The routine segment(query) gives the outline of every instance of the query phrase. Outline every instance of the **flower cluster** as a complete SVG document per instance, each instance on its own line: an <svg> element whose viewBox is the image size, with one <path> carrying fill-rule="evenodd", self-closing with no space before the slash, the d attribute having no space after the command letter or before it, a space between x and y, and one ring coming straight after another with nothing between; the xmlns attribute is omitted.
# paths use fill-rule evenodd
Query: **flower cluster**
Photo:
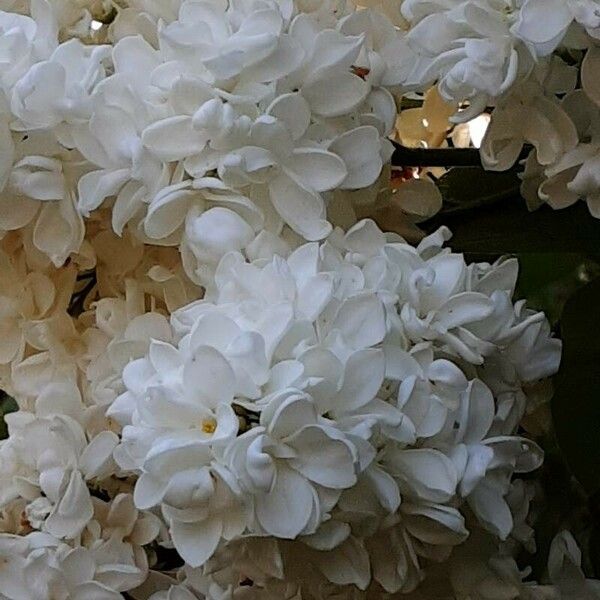
<svg viewBox="0 0 600 600"><path fill-rule="evenodd" d="M389 198L390 134L396 125L398 96L432 78L476 104L481 96L474 83L455 86L462 65L445 78L448 55L428 65L405 21L392 1L369 0L367 9L343 0L68 0L0 0L0 389L18 406L4 418L9 436L0 442L0 600L183 600L383 598L398 593L410 599L598 598L597 583L585 579L575 540L565 531L555 538L545 585L528 582L514 560L520 550L535 550L530 507L536 489L526 474L540 467L543 452L519 425L547 392L546 378L557 370L561 349L544 315L513 299L518 269L516 259L471 264L445 246L451 233L443 227L414 246L363 216ZM472 28L496 22L462 4L404 2L405 16L424 25L442 16L450 31L465 16ZM439 208L440 198L415 181L401 202L422 217ZM541 68L515 41L517 75ZM441 98L430 91L425 107L404 119L421 123ZM595 34L581 3L573 3L568 16ZM447 130L441 121L422 125L437 137ZM564 99L573 109L587 101L581 93ZM592 118L578 124L583 137L596 126ZM510 87L512 66L496 83ZM522 43L536 49L545 40Z"/></svg>
<svg viewBox="0 0 600 600"><path fill-rule="evenodd" d="M467 267L462 256L441 250L448 231L440 230L415 249L392 235L385 235L370 221L361 221L345 234L336 229L324 244L307 243L287 256L249 262L239 253L228 253L217 266L214 286L204 298L172 313L173 342L151 340L145 356L128 364L122 373L126 391L116 399L106 413L124 428L113 456L121 470L139 475L133 492L137 507L144 510L160 509L178 552L190 567L199 568L233 546L241 553L248 538L267 536L280 540L298 540L295 544L326 580L366 588L373 579L388 592L411 591L422 579L424 561L441 559L469 536L464 510L468 507L478 525L504 541L514 529L514 516L507 499L515 485L514 474L531 471L541 464L541 450L532 442L513 433L526 408L523 384L544 378L556 370L561 344L551 337L544 316L511 301L516 275L515 261ZM344 554L353 558L344 567L338 562Z"/></svg>
<svg viewBox="0 0 600 600"><path fill-rule="evenodd" d="M596 0L460 0L448 2L430 2L423 0L405 0L400 9L410 24L407 41L416 54L415 68L403 82L417 89L436 82L443 99L462 108L453 117L454 122L464 122L493 107L491 123L481 147L483 165L490 170L505 170L517 163L524 145L533 146L527 161L522 191L532 209L545 202L554 208L564 208L581 199L585 200L593 217L600 217L599 137L597 124L600 101L597 79L599 71L600 3Z"/></svg>
<svg viewBox="0 0 600 600"><path fill-rule="evenodd" d="M528 387L555 371L561 351L543 316L511 300L518 272L515 259L467 266L462 256L442 249L450 233L443 228L414 248L365 219L346 232L336 228L324 243L306 243L289 252L251 261L238 251L222 257L204 297L168 311L165 288L140 290L142 278L128 280L123 299L104 297L71 324L71 334L55 341L60 329L46 311L68 319L63 307L51 307L27 325L21 358L12 361L6 379L22 410L6 417L10 435L1 447L6 536L27 535L20 557L42 561L49 573L39 585L53 585L69 555L90 564L83 575L60 583L74 599L77 585L120 592L138 587L147 578L156 548L172 546L186 563L186 583L168 593L223 598L244 578L253 581L253 593L284 597L322 598L364 590L414 592L430 570L473 536L484 535L494 544L531 543L531 529L524 523L531 495L515 475L537 469L543 457L535 443L514 433L527 408ZM131 276L140 268L134 259L124 270ZM252 564L256 553L266 553L265 564ZM169 586L174 582L159 580L146 586ZM101 281L112 281L100 264Z"/></svg>
<svg viewBox="0 0 600 600"><path fill-rule="evenodd" d="M0 142L3 148L0 166L0 230L9 231L28 226L33 229L35 246L59 265L72 253L80 250L84 234L84 218L103 206L110 206L112 227L119 236L127 228L142 241L180 249L187 274L196 283L207 284L220 257L230 250L246 250L254 257L275 244L284 226L308 240L324 239L332 228L326 217L326 203L334 193L371 188L377 181L393 149L387 137L394 125L396 106L389 89L401 83L406 70L398 59L406 45L402 34L380 13L344 11L334 3L316 10L273 0L249 0L242 2L174 2L172 10L152 4L139 11L134 6L119 12L103 45L74 37L61 41L60 13L46 0L31 0L31 16L0 12L0 36L6 57L0 72ZM228 234L215 237L213 232L226 229Z"/></svg>

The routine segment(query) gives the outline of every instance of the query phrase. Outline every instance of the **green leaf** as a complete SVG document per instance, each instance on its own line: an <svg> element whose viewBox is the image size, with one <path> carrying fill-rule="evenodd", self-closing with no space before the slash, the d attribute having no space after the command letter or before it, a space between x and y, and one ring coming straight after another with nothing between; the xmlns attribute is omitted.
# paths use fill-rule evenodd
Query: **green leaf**
<svg viewBox="0 0 600 600"><path fill-rule="evenodd" d="M552 404L553 419L558 441L573 474L590 494L600 491L600 280L599 277L574 294L566 304L560 322L563 341L563 355L559 372L556 378L556 389Z"/></svg>
<svg viewBox="0 0 600 600"><path fill-rule="evenodd" d="M464 210L457 207L452 210L445 209L438 215L421 225L429 232L436 230L441 225L447 225L454 234L450 244L454 251L469 253L507 254L568 252L569 253L597 254L600 250L600 219L595 219L590 215L586 205L581 202L562 210L554 210L546 205L533 212L529 212L523 199L515 192L511 197L501 198L489 205L482 205ZM473 173L470 177L465 173L465 184L477 191L480 180L479 174Z"/></svg>
<svg viewBox="0 0 600 600"><path fill-rule="evenodd" d="M461 167L451 169L436 181L444 200L444 214L450 214L475 208L488 206L500 201L509 200L519 195L520 182L515 169L504 172L494 172L486 171L479 167Z"/></svg>
<svg viewBox="0 0 600 600"><path fill-rule="evenodd" d="M519 277L516 294L517 298L527 300L528 306L544 312L552 324L556 323L561 315L565 304L574 293L586 283L581 277L598 269L598 265L589 259L586 255L577 253L557 252L553 253L528 253L518 254L519 264Z"/></svg>
<svg viewBox="0 0 600 600"><path fill-rule="evenodd" d="M13 398L9 396L4 392L0 390L0 439L4 439L8 437L8 433L6 424L4 418L5 415L9 413L14 412L18 410L18 406Z"/></svg>
<svg viewBox="0 0 600 600"><path fill-rule="evenodd" d="M589 553L592 569L593 567L593 574L596 578L600 577L600 524L596 524L592 530L590 535L589 548Z"/></svg>

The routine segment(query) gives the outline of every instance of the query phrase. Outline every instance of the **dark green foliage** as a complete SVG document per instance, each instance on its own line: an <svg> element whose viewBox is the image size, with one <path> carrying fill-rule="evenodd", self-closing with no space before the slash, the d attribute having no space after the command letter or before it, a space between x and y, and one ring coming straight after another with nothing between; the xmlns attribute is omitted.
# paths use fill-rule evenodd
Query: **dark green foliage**
<svg viewBox="0 0 600 600"><path fill-rule="evenodd" d="M573 295L566 303L560 322L561 333L564 345L560 370L555 382L556 386L552 406L553 416L558 442L573 473L591 496L600 492L600 278L596 278Z"/></svg>
<svg viewBox="0 0 600 600"><path fill-rule="evenodd" d="M18 407L14 399L9 396L2 391L0 391L0 439L5 439L8 435L7 427L4 419L4 415L16 411Z"/></svg>

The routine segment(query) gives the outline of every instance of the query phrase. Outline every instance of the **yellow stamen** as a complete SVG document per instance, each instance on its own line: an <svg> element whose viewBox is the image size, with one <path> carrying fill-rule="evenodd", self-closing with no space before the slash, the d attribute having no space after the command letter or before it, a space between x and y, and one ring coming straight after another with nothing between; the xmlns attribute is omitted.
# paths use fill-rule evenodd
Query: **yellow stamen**
<svg viewBox="0 0 600 600"><path fill-rule="evenodd" d="M216 431L217 424L215 420L211 418L212 419L203 419L201 424L201 428L203 432L208 434L212 434Z"/></svg>

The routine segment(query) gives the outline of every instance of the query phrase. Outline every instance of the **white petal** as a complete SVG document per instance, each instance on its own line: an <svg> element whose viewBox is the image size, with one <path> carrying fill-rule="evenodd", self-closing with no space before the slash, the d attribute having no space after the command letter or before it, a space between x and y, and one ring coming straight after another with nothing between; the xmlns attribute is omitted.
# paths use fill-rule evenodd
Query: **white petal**
<svg viewBox="0 0 600 600"><path fill-rule="evenodd" d="M526 0L518 13L519 19L516 25L516 29L517 35L526 41L536 44L541 44L550 40L554 39L566 30L573 18L568 3L561 0Z"/></svg>
<svg viewBox="0 0 600 600"><path fill-rule="evenodd" d="M39 209L40 203L24 196L16 196L6 190L0 193L0 229L9 231L19 229L28 224L34 217Z"/></svg>
<svg viewBox="0 0 600 600"><path fill-rule="evenodd" d="M466 266L463 256L459 254L439 254L428 261L428 265L434 272L432 281L426 281L426 276L419 280L420 274L412 275L415 288L423 291L420 298L421 309L426 312L437 309L454 294L459 290L466 273ZM458 299L463 299L466 306L469 299L480 300L483 304L488 298L482 298L482 294L476 294L472 297L466 293L466 295L457 295L451 299L450 313L446 314L453 322L458 323L456 319L456 310L460 308L461 304ZM467 314L468 308L460 313Z"/></svg>
<svg viewBox="0 0 600 600"><path fill-rule="evenodd" d="M276 438L282 439L293 434L303 427L310 424L315 424L317 420L317 415L314 403L305 395L290 390L283 393L279 396L282 400L278 406L274 406L275 401L261 413L261 424L267 426L270 434Z"/></svg>
<svg viewBox="0 0 600 600"><path fill-rule="evenodd" d="M180 115L167 118L156 122L146 128L142 135L142 142L151 152L161 160L168 162L180 160L201 152L206 145L209 136L193 128L191 116Z"/></svg>
<svg viewBox="0 0 600 600"><path fill-rule="evenodd" d="M261 83L266 83L275 81L291 73L300 66L304 57L304 50L290 35L282 34L275 49L270 56L255 66L250 68L247 75L250 80Z"/></svg>
<svg viewBox="0 0 600 600"><path fill-rule="evenodd" d="M183 378L185 391L190 400L203 403L210 407L215 407L223 403L230 403L233 397L235 386L235 375L233 370L222 354L212 347L202 346L195 350L191 358L187 360L184 367Z"/></svg>
<svg viewBox="0 0 600 600"><path fill-rule="evenodd" d="M89 581L80 585L69 594L69 600L120 600L124 597L119 593L95 581Z"/></svg>
<svg viewBox="0 0 600 600"><path fill-rule="evenodd" d="M383 347L386 359L386 369L385 376L390 379L401 381L411 376L418 376L422 373L422 369L418 362L409 353L398 346L393 344L384 344Z"/></svg>
<svg viewBox="0 0 600 600"><path fill-rule="evenodd" d="M196 218L188 221L186 229L191 245L196 245L219 257L231 251L240 251L254 239L254 231L242 217L230 209L221 207L213 207Z"/></svg>
<svg viewBox="0 0 600 600"><path fill-rule="evenodd" d="M280 157L289 155L294 147L291 133L286 127L284 123L269 115L262 115L257 118L252 125L250 132L250 141L258 147L267 149L276 156Z"/></svg>
<svg viewBox="0 0 600 600"><path fill-rule="evenodd" d="M308 479L327 488L340 489L348 488L356 483L356 475L353 455L349 447L349 441L333 439L320 427L315 425L302 428L299 432L291 437L289 442L298 452L298 456L289 460L289 464Z"/></svg>
<svg viewBox="0 0 600 600"><path fill-rule="evenodd" d="M438 186L428 179L415 179L413 178L401 184L394 196L403 211L416 216L420 219L426 219L435 215L442 207L442 196Z"/></svg>
<svg viewBox="0 0 600 600"><path fill-rule="evenodd" d="M467 497L484 477L491 463L494 456L493 450L489 447L478 444L472 444L467 447L468 457L466 466L461 478L459 489L460 493L463 497Z"/></svg>
<svg viewBox="0 0 600 600"><path fill-rule="evenodd" d="M144 198L147 192L144 186L136 181L130 181L123 187L118 195L113 208L111 221L113 229L117 235L121 235L124 227L136 214L144 204Z"/></svg>
<svg viewBox="0 0 600 600"><path fill-rule="evenodd" d="M359 349L376 345L382 341L386 333L385 317L382 303L375 294L364 293L350 298L343 303L336 316L330 329L340 331L351 348Z"/></svg>
<svg viewBox="0 0 600 600"><path fill-rule="evenodd" d="M371 487L383 507L390 513L395 513L400 505L401 501L400 492L396 483L392 477L384 470L374 465L365 471L364 475L369 481Z"/></svg>
<svg viewBox="0 0 600 600"><path fill-rule="evenodd" d="M285 539L295 539L305 528L313 512L314 496L312 487L306 479L291 469L285 468L278 469L274 486L268 494L255 498L256 505L255 510L257 519L268 534Z"/></svg>
<svg viewBox="0 0 600 600"><path fill-rule="evenodd" d="M528 473L540 467L543 461L544 452L533 440L517 436L500 436L492 438L487 438L484 443L494 450L494 458L492 464L493 467L498 467L505 468L509 465L516 473Z"/></svg>
<svg viewBox="0 0 600 600"><path fill-rule="evenodd" d="M271 180L279 171L278 162L271 149L254 146L244 146L225 156L219 165L219 175L227 185L234 187L242 187L251 183L265 183ZM261 140L263 144L275 145L275 140L269 135L265 135L266 140ZM287 130L281 125L282 132L286 134Z"/></svg>
<svg viewBox="0 0 600 600"><path fill-rule="evenodd" d="M470 382L468 388L461 395L461 405L459 411L460 426L457 435L462 442L466 443L476 443L482 440L488 433L494 419L495 409L494 399L491 391L481 380L475 380Z"/></svg>
<svg viewBox="0 0 600 600"><path fill-rule="evenodd" d="M120 40L114 45L113 52L113 60L116 72L124 75L132 86L139 87L145 85L149 79L151 73L161 62L159 54L154 48L139 35L135 36L129 36Z"/></svg>
<svg viewBox="0 0 600 600"><path fill-rule="evenodd" d="M2 192L10 174L13 166L14 158L14 144L10 128L6 119L2 118L0 121L0 192Z"/></svg>
<svg viewBox="0 0 600 600"><path fill-rule="evenodd" d="M78 207L80 212L85 216L89 216L89 213L99 207L107 197L117 194L121 188L131 176L129 169L121 169L117 170L101 170L88 173L81 177L78 183Z"/></svg>
<svg viewBox="0 0 600 600"><path fill-rule="evenodd" d="M275 479L277 475L275 462L271 456L263 451L263 445L265 442L265 436L259 435L249 445L246 452L245 467L255 492L257 490L267 493L271 490Z"/></svg>
<svg viewBox="0 0 600 600"><path fill-rule="evenodd" d="M217 312L213 314L202 315L195 323L192 329L189 345L192 351L202 346L212 346L221 352L225 352L228 346L241 332L240 327L236 324L234 320Z"/></svg>
<svg viewBox="0 0 600 600"><path fill-rule="evenodd" d="M136 483L134 491L134 501L137 508L145 510L157 505L161 502L168 488L169 480L159 480L151 475L143 473Z"/></svg>
<svg viewBox="0 0 600 600"><path fill-rule="evenodd" d="M65 194L65 183L63 173L56 171L44 170L42 169L24 174L20 177L18 165L15 166L15 187L19 192L30 198L43 201L52 200L60 200Z"/></svg>
<svg viewBox="0 0 600 600"><path fill-rule="evenodd" d="M151 362L145 358L139 358L141 359L132 360L123 367L123 381L128 390L132 391L137 395L141 395L145 393L148 380L150 380L155 374L155 370L153 367Z"/></svg>
<svg viewBox="0 0 600 600"><path fill-rule="evenodd" d="M307 536L303 536L302 541L306 544L315 549L322 551L332 550L337 547L347 539L352 531L350 527L347 523L331 520L322 524L314 534Z"/></svg>
<svg viewBox="0 0 600 600"><path fill-rule="evenodd" d="M310 123L311 116L310 107L304 98L298 93L290 93L277 97L267 110L267 114L272 115L281 121L285 123L294 140L300 139L306 131Z"/></svg>
<svg viewBox="0 0 600 600"><path fill-rule="evenodd" d="M291 159L290 167L298 177L301 182L308 187L320 192L330 190L339 186L345 179L348 173L344 162L337 154L323 150L314 148L300 148L293 151Z"/></svg>
<svg viewBox="0 0 600 600"><path fill-rule="evenodd" d="M334 70L338 72L349 69L356 60L358 56L364 41L364 35L359 35L353 36L341 33L332 29L326 29L318 33L314 42L313 56L310 64L311 70L311 75L315 75L319 77L326 77L325 73L330 73Z"/></svg>
<svg viewBox="0 0 600 600"><path fill-rule="evenodd" d="M80 547L69 551L61 562L61 570L68 581L70 585L76 585L94 579L96 564L91 552L88 551L87 548Z"/></svg>
<svg viewBox="0 0 600 600"><path fill-rule="evenodd" d="M446 302L437 314L437 319L448 329L479 321L490 315L493 311L493 302L487 297L482 294L471 292L465 292L452 297L448 302Z"/></svg>
<svg viewBox="0 0 600 600"><path fill-rule="evenodd" d="M369 93L370 87L363 79L349 72L342 72L329 73L322 79L318 79L303 86L301 91L314 113L324 117L335 117L347 114L356 108L365 100Z"/></svg>
<svg viewBox="0 0 600 600"><path fill-rule="evenodd" d="M319 263L319 244L315 243L308 243L300 246L291 253L287 260L288 265L290 269L297 281L304 281L309 278L315 276L319 271L318 265Z"/></svg>
<svg viewBox="0 0 600 600"><path fill-rule="evenodd" d="M493 115L482 141L480 151L483 163L486 169L496 171L502 171L507 170L513 166L518 159L523 143L522 132L516 133L512 121L512 115L507 110L496 110Z"/></svg>
<svg viewBox="0 0 600 600"><path fill-rule="evenodd" d="M455 493L457 482L457 474L453 463L447 456L436 450L427 448L423 449L399 450L390 453L391 464L402 484L400 488L414 495L418 498L435 503L448 501Z"/></svg>
<svg viewBox="0 0 600 600"><path fill-rule="evenodd" d="M597 75L600 69L600 49L596 46L592 45L588 50L581 66L581 74L582 86L587 96L598 106L600 106L600 83Z"/></svg>
<svg viewBox="0 0 600 600"><path fill-rule="evenodd" d="M507 538L513 527L513 520L511 512L503 496L502 492L487 480L483 480L479 484L473 491L468 498L469 505L481 523L490 531L503 540Z"/></svg>
<svg viewBox="0 0 600 600"><path fill-rule="evenodd" d="M110 431L102 431L93 438L80 457L80 468L86 479L101 478L105 478L111 474L111 469L114 464L112 458L112 454L114 450L119 443L119 437L114 433Z"/></svg>
<svg viewBox="0 0 600 600"><path fill-rule="evenodd" d="M227 355L239 380L248 380L245 387L247 394L251 393L257 397L261 395L259 387L265 384L269 378L269 363L266 357L264 337L255 332L244 332L228 345L227 350Z"/></svg>
<svg viewBox="0 0 600 600"><path fill-rule="evenodd" d="M340 187L344 189L361 189L372 185L379 177L383 164L380 153L381 145L379 131L373 126L362 126L339 135L329 146L329 150L342 158L348 171L348 175Z"/></svg>
<svg viewBox="0 0 600 600"><path fill-rule="evenodd" d="M2 339L2 343L0 346L0 365L5 365L11 362L17 355L24 344L23 334L19 323L16 319L12 319L4 317L0 321L0 339Z"/></svg>
<svg viewBox="0 0 600 600"><path fill-rule="evenodd" d="M61 266L68 257L70 253L78 251L83 241L84 233L83 219L75 209L73 201L69 196L60 201L45 203L38 218L34 231L33 240L36 247L49 256L56 266Z"/></svg>
<svg viewBox="0 0 600 600"><path fill-rule="evenodd" d="M382 385L385 373L385 357L383 351L379 349L368 348L353 353L346 363L345 368L343 384L336 397L336 408L342 412L355 410L362 407L374 398Z"/></svg>
<svg viewBox="0 0 600 600"><path fill-rule="evenodd" d="M382 250L386 242L385 236L374 221L370 219L363 219L351 227L347 232L345 236L345 241L348 248L353 251L369 256L375 255Z"/></svg>
<svg viewBox="0 0 600 600"><path fill-rule="evenodd" d="M188 189L180 184L179 187L172 186L168 188L163 189L151 202L144 220L144 230L147 235L154 239L162 239L167 237L177 230L183 223L190 207L193 201L199 197L196 191Z"/></svg>
<svg viewBox="0 0 600 600"><path fill-rule="evenodd" d="M79 471L72 470L67 487L59 501L46 521L46 528L49 533L59 538L63 537L74 538L79 534L93 515L93 507L89 491Z"/></svg>
<svg viewBox="0 0 600 600"><path fill-rule="evenodd" d="M177 521L171 523L170 531L173 541L174 546L186 563L193 567L201 567L214 553L220 540L222 531L222 524L219 518L209 518L201 522L185 523Z"/></svg>
<svg viewBox="0 0 600 600"><path fill-rule="evenodd" d="M107 157L97 156L103 162L98 162L99 166L107 166L104 161L108 160L112 168L122 168L131 164L132 158L139 145L139 136L133 117L125 109L115 105L102 104L91 118L89 125L93 140L91 149L96 155L97 151L94 145L100 146L100 152L105 151ZM89 158L95 158L94 154Z"/></svg>
<svg viewBox="0 0 600 600"><path fill-rule="evenodd" d="M334 287L334 281L330 274L326 273L321 274L308 278L298 291L297 311L308 320L312 322L316 320L331 299Z"/></svg>
<svg viewBox="0 0 600 600"><path fill-rule="evenodd" d="M406 521L406 528L412 535L426 544L438 545L457 545L461 543L468 537L469 533L465 526L464 518L456 508L440 505L403 505L402 514L409 515Z"/></svg>
<svg viewBox="0 0 600 600"><path fill-rule="evenodd" d="M322 239L330 233L332 226L325 219L325 209L323 201L319 194L308 189L288 174L282 173L269 184L270 199L273 205L283 220L296 232L309 241L314 241Z"/></svg>
<svg viewBox="0 0 600 600"><path fill-rule="evenodd" d="M334 551L323 553L319 556L317 566L332 583L339 585L354 585L365 591L371 580L370 565L369 556L362 543L358 541L355 537L351 537Z"/></svg>

